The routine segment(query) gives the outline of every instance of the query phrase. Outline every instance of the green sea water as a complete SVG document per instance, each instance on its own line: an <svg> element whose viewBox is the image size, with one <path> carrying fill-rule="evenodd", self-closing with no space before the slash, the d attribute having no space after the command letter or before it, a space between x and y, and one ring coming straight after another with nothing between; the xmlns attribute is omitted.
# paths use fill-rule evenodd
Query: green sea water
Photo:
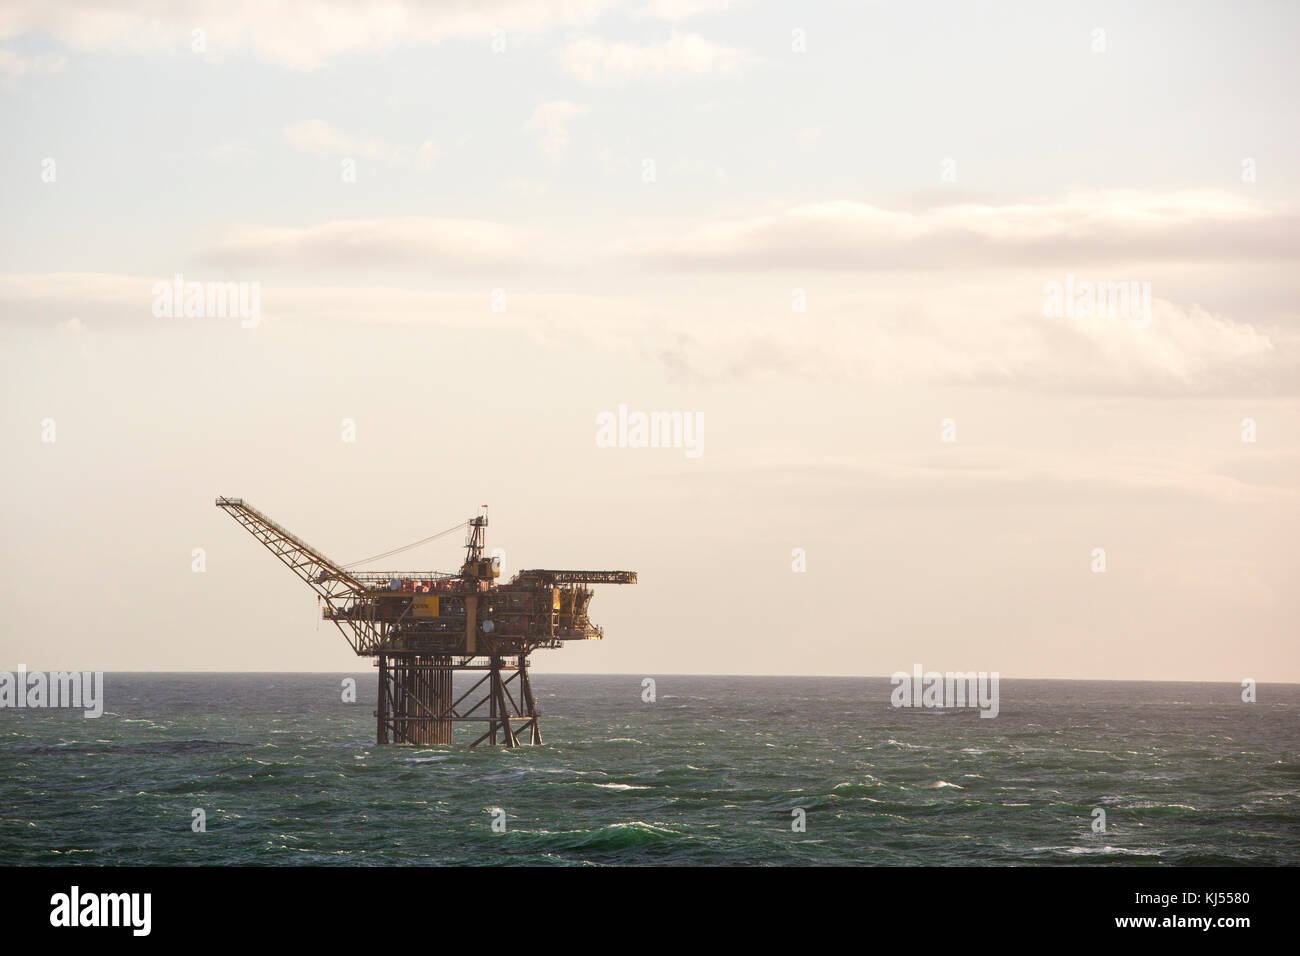
<svg viewBox="0 0 1300 956"><path fill-rule="evenodd" d="M981 719L975 710L895 709L884 678L656 677L656 700L642 700L642 676L533 675L546 745L513 749L374 745L375 674L357 674L358 702L342 701L341 674L108 674L104 717L85 720L79 712L0 709L0 864L345 864L708 864L712 865L1005 864L1296 865L1300 853L1300 686L1260 685L1256 703L1242 703L1239 685L1003 680L998 717ZM194 831L195 809L204 811L207 832ZM1105 811L1105 832L1094 831L1097 808Z"/></svg>

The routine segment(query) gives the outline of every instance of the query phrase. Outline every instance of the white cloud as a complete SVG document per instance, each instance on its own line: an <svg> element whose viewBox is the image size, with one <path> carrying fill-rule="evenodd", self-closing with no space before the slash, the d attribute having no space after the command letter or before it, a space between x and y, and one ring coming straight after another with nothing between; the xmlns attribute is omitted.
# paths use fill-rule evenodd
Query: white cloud
<svg viewBox="0 0 1300 956"><path fill-rule="evenodd" d="M648 0L633 13L636 19L655 19L673 21L679 21L703 14L725 11L733 5L734 0Z"/></svg>
<svg viewBox="0 0 1300 956"><path fill-rule="evenodd" d="M341 154L355 153L372 158L387 149L374 142L361 143L335 130L327 123L319 118L288 125L284 131L286 139L297 148L318 153Z"/></svg>
<svg viewBox="0 0 1300 956"><path fill-rule="evenodd" d="M203 29L208 57L248 54L266 62L293 69L313 70L339 54L374 53L401 45L415 46L435 44L450 37L481 37L486 45L493 29L522 33L538 32L554 26L587 24L612 4L612 0L386 0L381 4L356 3L349 0L287 0L273 5L251 0L172 0L166 3L140 3L135 0L65 0L56 4L41 0L7 0L0 14L0 40L27 35L49 35L73 50L147 54L190 53L193 29Z"/></svg>
<svg viewBox="0 0 1300 956"><path fill-rule="evenodd" d="M1097 394L1208 395L1295 393L1300 390L1300 336L1156 299L1151 325L1137 329L1129 319L1050 319L1020 306L1022 286L1012 280L998 296L977 303L956 290L933 289L919 300L892 289L818 304L812 319L759 319L684 328L661 357L680 377L705 381L775 378L832 378L884 385L981 386Z"/></svg>
<svg viewBox="0 0 1300 956"><path fill-rule="evenodd" d="M202 261L218 266L268 268L316 268L394 271L416 267L434 274L530 269L542 261L540 239L521 229L488 221L410 217L394 219L342 220L305 228L285 228L250 225L231 227L218 241L200 253Z"/></svg>
<svg viewBox="0 0 1300 956"><path fill-rule="evenodd" d="M1070 195L1060 200L996 204L964 203L912 211L886 208L851 199L799 204L742 219L672 224L662 235L635 237L619 246L624 255L655 266L688 269L770 269L780 267L822 269L960 268L1113 262L1233 260L1294 260L1300 253L1294 238L1300 221L1292 212L1271 210L1228 194L1205 192L1166 194L1106 192Z"/></svg>
<svg viewBox="0 0 1300 956"><path fill-rule="evenodd" d="M525 128L539 134L538 145L543 155L552 160L558 160L566 151L569 143L568 132L568 125L571 120L588 112L587 108L565 100L554 100L541 103L533 112Z"/></svg>
<svg viewBox="0 0 1300 956"><path fill-rule="evenodd" d="M279 284L263 281L259 292L264 323L288 322L312 324L331 322L475 329L506 329L537 337L572 337L599 343L611 352L633 353L626 332L631 328L653 330L656 311L634 300L594 295L510 291L505 311L493 311L490 287L477 292L447 292L382 285L311 285ZM159 319L152 314L155 282L173 280L173 275L145 276L89 273L37 274L0 274L0 325L25 322L50 324L62 336L83 335L95 330L109 334L113 328L135 323L220 322L216 319L188 320ZM217 269L185 272L186 281L227 281L229 275Z"/></svg>
<svg viewBox="0 0 1300 956"><path fill-rule="evenodd" d="M42 54L28 57L22 56L8 49L0 48L0 74L15 76L27 74L43 74L61 72L66 64L65 58L61 56Z"/></svg>
<svg viewBox="0 0 1300 956"><path fill-rule="evenodd" d="M371 138L355 137L337 130L321 119L312 119L287 126L284 131L286 139L295 147L310 152L328 155L373 159L408 167L414 165L424 168L430 166L440 153L431 140L426 140L417 151L414 161L407 151Z"/></svg>
<svg viewBox="0 0 1300 956"><path fill-rule="evenodd" d="M890 454L875 448L869 457L818 458L815 463L801 462L798 455L755 454L737 466L718 468L720 472L743 471L750 483L797 484L804 493L828 494L837 488L852 488L865 495L893 489L920 496L948 493L955 495L1010 494L1022 503L1029 489L1037 488L1059 495L1070 489L1104 493L1111 498L1117 493L1166 496L1171 493L1207 500L1291 505L1300 497L1300 492L1284 478L1280 483L1246 481L1217 469L1213 463L1187 461L1183 449L1169 449L1165 455L1121 453L1095 457L1080 452L1070 455L1011 447L963 447L959 454L932 456ZM1285 450L1279 454L1290 467L1300 464L1300 455Z"/></svg>
<svg viewBox="0 0 1300 956"><path fill-rule="evenodd" d="M733 74L755 61L754 57L742 51L706 40L697 34L676 35L666 42L640 45L627 43L612 43L596 37L582 37L570 43L561 53L561 61L568 72L579 80L589 83L620 82L641 77L661 77L681 75Z"/></svg>
<svg viewBox="0 0 1300 956"><path fill-rule="evenodd" d="M1224 309L1221 298L1297 257L1288 214L1209 192L1160 195L1119 193L1067 197L1042 202L966 203L910 211L885 209L854 201L814 203L716 222L614 221L601 228L539 230L498 221L416 217L333 221L307 227L235 225L184 260L218 274L196 277L261 279L294 271L329 275L386 276L420 285L432 277L528 274L576 292L615 275L626 298L604 317L608 328L678 379L714 382L754 378L833 379L883 385L967 386L1104 395L1294 395L1300 392L1300 325L1292 286L1261 287ZM1045 283L1060 283L1068 271L1090 282L1150 282L1149 313L1135 302L1132 312L1107 318L1045 316ZM92 315L96 295L77 293L86 280L73 276L45 281L0 277L0 315ZM539 106L534 127L545 134L552 119L576 116L574 104L559 101ZM302 141L332 148L332 131L312 125ZM521 195L536 195L535 184L517 180L506 187ZM686 287L671 278L681 268L694 273ZM753 270L744 283L733 280L736 269Z"/></svg>
<svg viewBox="0 0 1300 956"><path fill-rule="evenodd" d="M851 381L868 388L957 386L1105 396L1290 395L1300 394L1300 335L1157 299L1150 326L1138 329L1125 319L1050 319L1016 306L1024 286L1013 283L998 296L974 301L962 289L931 288L918 300L892 285L837 299L817 298L808 315L765 315L742 304L720 311L703 302L691 309L632 292L615 299L578 294L511 295L508 316L489 319L512 325L539 317L555 328L579 329L617 352L633 349L677 379L700 382L769 381ZM227 281L235 268L240 279L261 279L265 315L406 323L485 323L489 282L481 294L435 293L404 287L271 286L264 277L278 266L301 266L332 275L379 266L416 266L420 276L537 266L536 252L552 240L505 233L492 224L434 220L335 223L309 230L244 230L208 257L203 269L186 270L187 280ZM7 321L123 318L150 321L153 279L110 275L0 275L0 315ZM562 255L539 265L550 271L567 261Z"/></svg>
<svg viewBox="0 0 1300 956"><path fill-rule="evenodd" d="M218 163L240 166L246 166L257 156L256 151L242 142L232 141L219 144L208 152L209 158Z"/></svg>
<svg viewBox="0 0 1300 956"><path fill-rule="evenodd" d="M539 199L547 195L549 191L546 184L537 182L519 177L514 177L504 182L503 187L507 192L525 199Z"/></svg>

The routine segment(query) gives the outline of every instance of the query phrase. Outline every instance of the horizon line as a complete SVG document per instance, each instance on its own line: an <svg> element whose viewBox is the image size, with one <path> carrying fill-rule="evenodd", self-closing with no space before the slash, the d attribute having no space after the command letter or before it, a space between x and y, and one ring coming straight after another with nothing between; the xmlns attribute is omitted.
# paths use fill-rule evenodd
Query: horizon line
<svg viewBox="0 0 1300 956"><path fill-rule="evenodd" d="M718 677L808 679L813 678L890 680L893 675L833 674L764 674L648 672L541 672L541 676L646 677ZM319 675L369 673L372 667L362 671L334 670L96 670L92 672L107 674L176 675ZM999 680L1072 682L1077 683L1124 683L1219 684L1238 687L1242 681L1225 680L1148 678L1037 677L1008 677L998 674ZM24 666L26 672L86 671L86 668L35 668ZM1257 684L1272 684L1300 686L1300 681L1255 679ZM993 674L997 671L975 671L974 673ZM950 673L969 673L965 669ZM536 675L540 672L530 669ZM936 671L945 674L949 671Z"/></svg>

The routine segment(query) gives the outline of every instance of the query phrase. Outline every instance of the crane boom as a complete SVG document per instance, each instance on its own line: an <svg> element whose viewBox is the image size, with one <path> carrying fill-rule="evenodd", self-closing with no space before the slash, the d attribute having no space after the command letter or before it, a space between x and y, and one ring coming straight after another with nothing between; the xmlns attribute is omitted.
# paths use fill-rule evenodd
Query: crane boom
<svg viewBox="0 0 1300 956"><path fill-rule="evenodd" d="M348 613L348 606L359 602L369 589L366 583L284 528L241 498L217 497L215 505L229 514L318 594L327 608L324 616L334 622L339 631L355 652L361 654L381 641L385 626L376 620L373 612Z"/></svg>
<svg viewBox="0 0 1300 956"><path fill-rule="evenodd" d="M347 594L362 594L368 589L365 585L339 565L240 498L218 497L215 504L229 514L297 575L324 598L342 597Z"/></svg>

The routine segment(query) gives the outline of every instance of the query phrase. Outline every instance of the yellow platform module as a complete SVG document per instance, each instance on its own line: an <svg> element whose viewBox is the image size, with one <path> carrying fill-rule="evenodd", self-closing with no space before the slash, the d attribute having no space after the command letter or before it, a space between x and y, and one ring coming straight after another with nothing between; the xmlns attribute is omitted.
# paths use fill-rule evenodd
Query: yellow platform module
<svg viewBox="0 0 1300 956"><path fill-rule="evenodd" d="M412 617L418 619L439 618L439 598L435 596L425 596L416 596L411 603Z"/></svg>

